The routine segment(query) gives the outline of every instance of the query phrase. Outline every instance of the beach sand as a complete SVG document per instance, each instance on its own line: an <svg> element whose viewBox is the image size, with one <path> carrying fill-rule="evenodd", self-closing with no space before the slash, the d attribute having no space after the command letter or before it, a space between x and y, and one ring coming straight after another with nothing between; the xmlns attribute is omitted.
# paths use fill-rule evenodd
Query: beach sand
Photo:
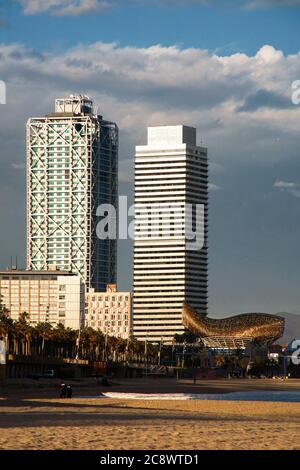
<svg viewBox="0 0 300 470"><path fill-rule="evenodd" d="M165 400L131 400L103 398L83 398L63 399L53 398L52 390L17 392L10 391L3 394L0 403L0 449L26 449L38 450L42 449L95 450L142 449L146 450L221 449L300 449L300 403L291 403L238 401L219 401L197 400L193 401ZM158 382L147 384L147 391L159 388ZM96 395L95 391L85 390L83 394ZM119 391L126 390L126 387L112 387ZM173 393L182 391L174 388ZM259 381L257 388L263 386ZM255 389L255 384L251 383L252 388ZM291 390L296 389L290 384ZM235 389L232 383L231 390Z"/></svg>

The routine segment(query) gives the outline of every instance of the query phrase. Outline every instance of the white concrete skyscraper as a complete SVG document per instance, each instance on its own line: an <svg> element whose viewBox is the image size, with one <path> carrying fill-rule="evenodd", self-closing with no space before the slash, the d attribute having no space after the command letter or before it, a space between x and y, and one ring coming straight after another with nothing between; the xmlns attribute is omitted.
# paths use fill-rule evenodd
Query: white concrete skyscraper
<svg viewBox="0 0 300 470"><path fill-rule="evenodd" d="M96 215L97 207L101 204L112 204L117 207L118 177L118 129L115 123L106 121L94 112L92 100L85 96L70 96L69 98L56 100L54 113L38 118L31 118L27 125L27 268L33 270L46 270L53 264L59 269L71 271L79 275L89 289L91 287L104 292L108 283L116 283L116 271L117 253L116 240L99 240L96 233L97 219Z"/></svg>
<svg viewBox="0 0 300 470"><path fill-rule="evenodd" d="M203 314L207 314L208 259L207 253L208 179L207 149L196 145L196 129L180 125L174 126L148 127L148 145L136 146L135 169L135 230L134 253L134 318L133 323L134 335L141 340L172 342L173 335L183 333L182 316L182 305L186 302ZM189 232L195 229L196 207L201 209L201 223L202 244L191 246ZM187 205L193 205L193 219L187 217ZM149 229L149 219L151 219L151 233Z"/></svg>

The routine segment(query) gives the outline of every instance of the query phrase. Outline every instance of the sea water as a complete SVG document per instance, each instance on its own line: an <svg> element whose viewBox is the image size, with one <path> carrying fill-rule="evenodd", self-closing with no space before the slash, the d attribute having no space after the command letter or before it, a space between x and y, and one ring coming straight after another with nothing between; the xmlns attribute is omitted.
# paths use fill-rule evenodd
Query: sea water
<svg viewBox="0 0 300 470"><path fill-rule="evenodd" d="M108 392L102 394L99 398L129 399L144 400L216 400L239 401L257 401L280 402L291 402L300 403L300 391L246 391L242 392L235 392L215 394L205 394L183 393L174 393L170 394L166 393L162 394L130 393Z"/></svg>

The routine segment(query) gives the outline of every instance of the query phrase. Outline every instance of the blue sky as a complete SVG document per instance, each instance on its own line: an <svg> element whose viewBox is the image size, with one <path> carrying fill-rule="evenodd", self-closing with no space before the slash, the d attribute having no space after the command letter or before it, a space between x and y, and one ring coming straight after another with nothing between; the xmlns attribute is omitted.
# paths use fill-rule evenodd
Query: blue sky
<svg viewBox="0 0 300 470"><path fill-rule="evenodd" d="M104 117L117 122L120 130L120 193L132 198L134 145L145 143L147 125L187 124L197 128L198 137L208 146L210 166L209 261L209 313L217 315L245 311L300 312L299 278L300 255L299 244L300 222L300 105L291 104L292 83L300 78L300 0L242 0L235 2L215 0L32 0L5 0L0 7L0 78L7 84L7 105L0 105L0 269L7 266L11 256L18 255L20 265L25 263L26 204L25 167L25 125L28 117L43 115L52 111L55 98L78 92L90 94ZM118 264L118 282L121 289L131 288L132 282L130 271L132 246L129 241L119 243Z"/></svg>
<svg viewBox="0 0 300 470"><path fill-rule="evenodd" d="M123 1L117 6L98 14L93 13L80 16L52 16L46 13L35 15L24 15L18 2L4 0L3 13L8 26L0 31L0 39L9 42L17 41L39 50L61 50L80 42L88 44L98 41L109 42L117 42L121 45L130 45L145 47L155 44L169 45L176 44L186 47L199 47L224 54L242 51L252 55L262 44L270 44L286 53L297 53L300 40L300 5L288 8L264 7L249 10L242 5L235 7L238 2L221 2L222 6L210 5L189 4L183 5L158 4L150 6L141 2L134 3Z"/></svg>

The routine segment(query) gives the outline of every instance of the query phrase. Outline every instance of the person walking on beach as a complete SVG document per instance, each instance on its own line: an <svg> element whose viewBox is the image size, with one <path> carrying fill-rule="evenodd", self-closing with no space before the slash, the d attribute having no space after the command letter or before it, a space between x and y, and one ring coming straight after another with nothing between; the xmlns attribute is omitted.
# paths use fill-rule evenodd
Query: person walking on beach
<svg viewBox="0 0 300 470"><path fill-rule="evenodd" d="M67 389L66 384L61 384L60 394L60 398L66 398Z"/></svg>

